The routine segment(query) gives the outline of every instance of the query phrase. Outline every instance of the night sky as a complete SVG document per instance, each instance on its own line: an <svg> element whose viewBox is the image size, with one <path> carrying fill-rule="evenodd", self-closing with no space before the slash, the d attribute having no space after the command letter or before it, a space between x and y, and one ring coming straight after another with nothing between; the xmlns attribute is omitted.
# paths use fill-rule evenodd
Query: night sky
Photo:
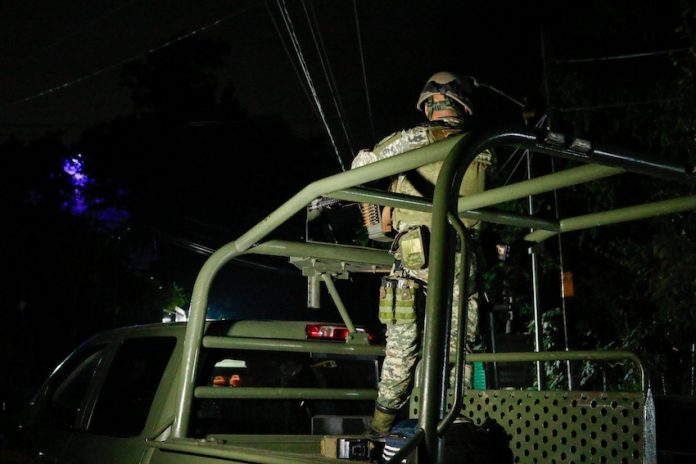
<svg viewBox="0 0 696 464"><path fill-rule="evenodd" d="M418 120L412 104L425 78L437 70L449 69L478 77L518 98L537 96L542 90L542 30L549 61L649 51L677 47L672 32L679 13L674 2L616 2L603 8L605 16L618 12L613 24L595 24L597 2L567 2L550 7L491 3L486 6L469 2L409 1L357 2L366 74L376 135L371 132L352 0L303 2L308 9L312 6L342 101L354 148L373 145L375 137ZM303 135L323 130L309 105L263 2L206 0L197 2L144 0L118 1L63 1L2 1L1 53L0 120L3 135L37 136L47 130L65 130L69 141L78 137L82 129L131 110L129 94L119 83L120 64L182 35L210 25L197 36L224 42L231 48L222 73L236 85L240 102L254 114L281 114ZM301 2L289 1L287 5L326 112L335 123L335 116ZM40 93L94 73L98 75L38 98ZM269 2L275 20L284 31L276 2Z"/></svg>
<svg viewBox="0 0 696 464"><path fill-rule="evenodd" d="M167 257L167 265L148 270L165 284L174 280L188 292L204 256L173 246L165 235L213 247L235 238L311 180L341 170L322 125L296 74L297 57L291 46L278 6L285 3L344 165L348 165L357 149L370 147L388 133L422 121L414 106L420 89L430 75L443 69L473 76L524 102L539 115L550 105L557 127L568 128L568 109L558 108L553 96L569 91L557 77L561 72L594 84L583 91L585 106L615 104L603 99L610 89L620 89L641 101L654 82L673 70L670 55L658 54L646 58L568 63L563 61L680 50L689 45L675 30L681 23L680 1L637 1L531 2L484 2L404 0L365 1L339 0L272 1L98 0L7 0L0 3L0 144L32 144L53 133L55 157L68 161L82 151L89 174L110 181L104 184L139 229L138 237L152 246L140 248L139 261ZM175 126L151 124L140 134L128 130L138 109L123 81L123 65L136 65L176 47L182 37L195 31L191 38L225 46L228 50L215 70L217 80L233 89L234 103L218 117L216 112L178 113ZM486 89L478 89L476 99L480 113L494 123L521 122L521 111L515 104ZM266 273L245 268L230 278L228 290L233 291L264 282L258 293L283 298ZM322 43L343 111L337 115L306 17L313 18L314 37ZM30 289L5 288L3 309L11 313L21 299L48 301L46 296L33 296ZM21 213L7 222L6 234L28 229L51 220ZM49 174L61 165L43 155L21 161L22 169ZM18 183L22 195L8 196L10 211L23 211L33 187ZM69 342L95 329L109 326L93 314ZM68 307L76 298L55 290L56 307ZM257 310L253 294L236 301L248 311ZM37 257L27 252L26 259L6 241L6 251L26 263ZM43 268L40 261L31 261L38 275L47 276L56 269ZM618 135L630 142L630 128ZM75 250L75 256L89 256L89 250ZM145 276L147 263L134 267ZM302 283L294 301L304 298ZM35 241L43 235L60 231L40 230ZM235 137L244 138L241 148L235 145ZM356 7L360 40L356 28Z"/></svg>
<svg viewBox="0 0 696 464"><path fill-rule="evenodd" d="M315 19L334 76L353 150L371 145L386 133L420 120L412 105L426 77L439 70L446 69L478 77L519 99L526 97L536 104L544 88L542 55L551 74L558 60L600 57L677 48L683 46L673 33L680 20L678 2L614 2L608 6L599 1L526 4L480 3L440 1L400 1L357 2L365 72L363 76L353 1L286 2L316 87L346 162L351 156L339 126L305 16L307 10ZM65 131L67 141L74 141L84 128L131 111L130 95L119 83L120 65L187 33L198 30L197 36L226 43L231 49L221 73L235 85L241 105L253 114L280 114L303 136L324 131L301 87L264 2L248 1L159 1L155 0L32 1L4 1L0 7L0 70L0 137L35 137L49 130ZM515 108L495 97L485 100L488 106L500 106L499 111L513 113ZM278 26L285 31L276 2L267 2ZM577 73L586 71L587 65L574 65ZM370 111L366 103L365 80L370 99ZM640 65L649 68L655 63L645 59ZM56 87L81 80L65 88ZM291 45L284 33L286 47Z"/></svg>

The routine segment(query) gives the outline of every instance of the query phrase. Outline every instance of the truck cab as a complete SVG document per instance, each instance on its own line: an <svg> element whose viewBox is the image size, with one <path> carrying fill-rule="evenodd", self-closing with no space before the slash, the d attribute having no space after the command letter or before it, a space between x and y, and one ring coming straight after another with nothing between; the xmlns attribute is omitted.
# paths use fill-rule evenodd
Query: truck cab
<svg viewBox="0 0 696 464"><path fill-rule="evenodd" d="M209 391L193 405L191 436L210 441L212 436L231 442L231 437L242 435L276 436L278 442L272 449L282 450L291 435L359 434L368 428L378 373L378 347L372 347L373 354L354 356L326 353L322 343L344 343L348 329L341 324L301 321L245 320L241 321L211 321L206 324L206 336L222 336L232 343L229 349L211 351L203 356L200 376L203 387ZM96 455L106 462L139 462L151 448L147 441L163 439L170 433L186 327L185 322L128 327L98 334L81 345L58 366L32 400L29 413L15 437L20 440L13 455L7 454L7 460L22 462L91 462ZM322 398L311 401L303 400L303 392L321 389L325 391L347 387L357 392L357 397L335 399L340 395L324 394ZM290 345L303 342L308 350L270 352L264 348L271 343ZM258 345L257 349L238 349L233 344L241 342ZM273 396L253 401L254 393L261 397L271 390ZM221 399L231 390L238 394L234 399ZM297 389L290 395L283 395L283 389Z"/></svg>

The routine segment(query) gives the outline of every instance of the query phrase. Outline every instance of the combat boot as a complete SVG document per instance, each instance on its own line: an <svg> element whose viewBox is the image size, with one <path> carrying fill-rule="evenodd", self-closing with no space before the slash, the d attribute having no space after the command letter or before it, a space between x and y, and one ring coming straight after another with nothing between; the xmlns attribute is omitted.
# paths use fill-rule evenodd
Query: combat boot
<svg viewBox="0 0 696 464"><path fill-rule="evenodd" d="M374 433L379 435L384 436L388 434L395 419L396 415L388 413L375 409L373 417L371 424L371 429Z"/></svg>

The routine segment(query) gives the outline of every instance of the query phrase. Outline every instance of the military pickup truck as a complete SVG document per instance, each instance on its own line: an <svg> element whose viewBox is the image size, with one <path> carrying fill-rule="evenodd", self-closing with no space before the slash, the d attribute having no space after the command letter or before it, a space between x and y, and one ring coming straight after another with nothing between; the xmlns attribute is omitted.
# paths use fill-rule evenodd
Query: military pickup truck
<svg viewBox="0 0 696 464"><path fill-rule="evenodd" d="M630 172L693 184L696 180L693 170L604 149L584 140L557 133L523 127L465 134L392 158L311 183L244 235L213 253L201 269L194 287L188 323L124 328L99 335L85 343L58 367L38 393L22 432L25 456L34 461L76 463L86 462L162 464L243 462L248 463L305 463L377 459L364 433L375 398L379 365L385 347L371 342L370 334L355 326L334 282L359 272L381 277L393 264L393 257L385 249L315 242L263 241L268 234L320 197L432 212L432 230L429 248L430 270L422 351L411 398L404 415L416 421L415 431L406 437L391 463L407 458L429 463L452 462L450 431L464 421L479 425L493 421L505 430L514 462L578 463L583 462L656 463L654 401L641 360L632 353L584 351L467 354L461 345L455 359L447 359L448 327L453 284L467 289L466 274L452 282L456 248L464 261L471 247L461 217L522 228L530 246L564 232L696 209L695 195L561 219L514 214L490 207L509 201ZM208 295L214 277L225 264L244 253L288 258L308 280L310 300L316 299L318 285L325 285L343 321L343 325L290 321L206 322ZM547 362L562 360L633 362L640 387L637 391L589 391L522 389L464 389L464 362ZM457 195L464 171L479 152L496 147L510 147L578 161L576 167L462 198ZM443 162L433 199L400 195L366 188L362 185L436 162ZM455 365L455 382L449 389L441 384L451 365Z"/></svg>
<svg viewBox="0 0 696 464"><path fill-rule="evenodd" d="M311 441L300 436L322 434L348 435L364 433L372 410L377 376L379 346L363 345L349 355L331 353L333 347L344 347L348 329L343 325L284 321L218 321L206 323L206 337L220 337L239 345L213 351L201 359L201 397L195 403L190 425L191 434L208 445L233 442L232 436L246 437L243 442L248 447L263 437L274 436L273 444L264 445L265 450L302 449L309 452ZM21 440L12 459L22 462L64 462L75 463L100 461L117 463L150 462L156 449L150 444L167 439L171 431L186 330L185 322L124 328L96 335L84 343L59 365L32 402L31 413L18 436ZM266 349L269 342L285 345L283 350L270 352ZM321 395L312 400L302 399L321 389ZM233 390L237 399L222 399ZM226 439L212 439L217 435Z"/></svg>

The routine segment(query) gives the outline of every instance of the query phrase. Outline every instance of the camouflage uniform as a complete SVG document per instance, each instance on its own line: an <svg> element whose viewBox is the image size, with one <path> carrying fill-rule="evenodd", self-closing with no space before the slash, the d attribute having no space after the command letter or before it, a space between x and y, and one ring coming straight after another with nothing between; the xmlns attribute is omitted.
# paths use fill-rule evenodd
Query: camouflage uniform
<svg viewBox="0 0 696 464"><path fill-rule="evenodd" d="M392 414L402 407L408 399L411 381L420 349L419 329L419 319L416 315L416 292L419 281L427 285L428 269L393 272L385 281L380 291L380 321L387 326L386 353L382 369L376 405L377 409ZM363 150L355 157L351 168L356 168L437 142L462 131L455 119L427 123L389 135L375 146L373 151ZM485 171L491 162L491 153L486 151L478 155L466 171L460 191L461 196L484 191ZM415 225L430 226L432 214L396 208L392 216L392 225L398 232ZM467 331L469 342L475 339L478 322L478 307L475 293L468 300L468 312ZM409 195L422 196L405 175L400 175L392 184L390 191ZM418 174L434 185L443 162L435 162L417 169ZM450 361L456 357L457 326L457 308L452 312L450 340ZM453 301L459 301L459 289L454 285ZM466 227L476 227L476 221L464 220ZM456 275L461 271L457 258ZM453 382L453 372L450 372L450 383ZM470 382L469 372L464 378Z"/></svg>

